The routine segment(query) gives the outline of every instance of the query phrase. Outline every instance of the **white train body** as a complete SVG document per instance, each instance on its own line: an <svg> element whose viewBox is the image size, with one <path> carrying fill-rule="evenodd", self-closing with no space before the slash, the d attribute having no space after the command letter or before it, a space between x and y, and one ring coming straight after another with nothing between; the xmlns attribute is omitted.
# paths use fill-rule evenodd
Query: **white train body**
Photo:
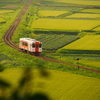
<svg viewBox="0 0 100 100"><path fill-rule="evenodd" d="M37 54L37 55L41 53L42 51L42 42L40 42L34 39L28 38L20 38L19 48L23 50L25 50L33 54Z"/></svg>

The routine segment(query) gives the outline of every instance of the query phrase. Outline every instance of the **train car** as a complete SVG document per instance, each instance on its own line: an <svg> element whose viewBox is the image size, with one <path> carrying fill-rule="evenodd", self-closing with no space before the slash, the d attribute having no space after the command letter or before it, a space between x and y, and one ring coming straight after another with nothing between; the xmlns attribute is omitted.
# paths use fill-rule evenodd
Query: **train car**
<svg viewBox="0 0 100 100"><path fill-rule="evenodd" d="M28 38L20 38L19 48L22 50L26 51L34 55L40 55L42 52L42 42L38 41L34 39Z"/></svg>

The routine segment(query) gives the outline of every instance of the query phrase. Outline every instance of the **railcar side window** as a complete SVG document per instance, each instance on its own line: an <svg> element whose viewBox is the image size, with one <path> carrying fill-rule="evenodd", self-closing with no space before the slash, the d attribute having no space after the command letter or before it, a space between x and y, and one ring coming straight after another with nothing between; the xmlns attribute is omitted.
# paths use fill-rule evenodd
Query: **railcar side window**
<svg viewBox="0 0 100 100"><path fill-rule="evenodd" d="M23 41L22 45L27 46L28 46L28 44L24 42Z"/></svg>

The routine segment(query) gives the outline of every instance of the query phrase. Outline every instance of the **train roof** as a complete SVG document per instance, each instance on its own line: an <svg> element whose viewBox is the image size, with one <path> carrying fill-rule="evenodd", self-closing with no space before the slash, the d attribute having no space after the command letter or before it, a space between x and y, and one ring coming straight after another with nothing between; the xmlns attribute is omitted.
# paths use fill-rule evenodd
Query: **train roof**
<svg viewBox="0 0 100 100"><path fill-rule="evenodd" d="M29 43L38 42L40 41L35 40L37 39L25 38L20 38L20 41L25 41Z"/></svg>

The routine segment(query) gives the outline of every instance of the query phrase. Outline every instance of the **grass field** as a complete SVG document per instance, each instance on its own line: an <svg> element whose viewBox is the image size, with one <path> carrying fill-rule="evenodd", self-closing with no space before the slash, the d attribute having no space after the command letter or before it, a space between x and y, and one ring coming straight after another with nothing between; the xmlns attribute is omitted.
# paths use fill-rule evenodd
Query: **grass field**
<svg viewBox="0 0 100 100"><path fill-rule="evenodd" d="M49 76L47 77L45 77L41 76L40 70L31 70L32 75L31 73L33 79L30 82L26 89L27 92L35 93L40 92L47 94L51 100L99 100L100 98L100 79L93 78L89 77L82 76L64 72L53 70L45 70L47 71ZM13 90L18 87L19 80L23 75L23 69L14 68L10 68L0 73L0 77L4 78L6 81L11 82L12 86L8 91L6 91L9 95L11 94L11 90ZM21 93L25 91L24 90L20 90Z"/></svg>
<svg viewBox="0 0 100 100"><path fill-rule="evenodd" d="M58 16L65 13L68 13L68 11L51 11L47 10L49 11L45 10L47 11L43 10L45 11L41 11L37 12L40 13L38 15L43 17L50 16Z"/></svg>
<svg viewBox="0 0 100 100"><path fill-rule="evenodd" d="M41 18L39 19L34 21L32 24L31 28L34 29L43 29L47 30L45 29L50 30L50 29L53 30L90 30L96 26L98 26L100 22L100 21L96 20L82 20L68 19L53 19L45 18Z"/></svg>
<svg viewBox="0 0 100 100"><path fill-rule="evenodd" d="M100 44L99 46L100 40L100 35L87 35L82 38L64 47L61 49L70 49L83 50L100 50Z"/></svg>
<svg viewBox="0 0 100 100"><path fill-rule="evenodd" d="M78 1L74 0L66 0L68 1L64 0L47 0L50 1L63 3L69 3L76 4L89 5L100 5L100 1L96 0L98 1L94 0L96 1L90 0L76 0Z"/></svg>
<svg viewBox="0 0 100 100"><path fill-rule="evenodd" d="M100 9L83 9L85 10L81 10L81 12L85 12L96 13L100 13Z"/></svg>
<svg viewBox="0 0 100 100"><path fill-rule="evenodd" d="M100 14L90 14L80 13L76 13L68 16L66 17L78 18L96 18L100 17Z"/></svg>

